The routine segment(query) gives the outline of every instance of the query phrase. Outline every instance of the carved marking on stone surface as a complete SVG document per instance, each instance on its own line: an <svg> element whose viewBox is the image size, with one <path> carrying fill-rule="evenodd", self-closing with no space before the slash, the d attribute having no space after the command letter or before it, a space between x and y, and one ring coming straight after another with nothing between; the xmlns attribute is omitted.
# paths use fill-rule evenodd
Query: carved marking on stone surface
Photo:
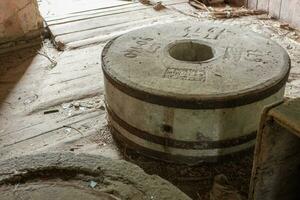
<svg viewBox="0 0 300 200"><path fill-rule="evenodd" d="M208 32L208 33L204 38L208 39L212 39L217 40L220 35L225 31L225 28L215 27L213 27L209 29Z"/></svg>
<svg viewBox="0 0 300 200"><path fill-rule="evenodd" d="M152 38L136 37L131 38L135 41L135 45L131 46L126 50L124 52L124 56L128 58L134 58L141 54L145 52L148 53L152 54L156 52L157 50L161 48L160 44L152 41L155 40Z"/></svg>
<svg viewBox="0 0 300 200"><path fill-rule="evenodd" d="M266 57L264 57L268 55L268 53L264 53L263 51L257 49L255 50L248 49L248 50L232 47L226 47L224 54L223 59L235 61L245 60L250 61L262 63L266 63Z"/></svg>
<svg viewBox="0 0 300 200"><path fill-rule="evenodd" d="M185 35L184 33L183 37L190 37L195 36L202 37L206 39L217 40L223 32L227 31L226 30L225 28L215 27L209 28L208 30L204 30L199 27L198 28L189 26L185 28L184 27Z"/></svg>
<svg viewBox="0 0 300 200"><path fill-rule="evenodd" d="M191 30L191 26L187 26L189 27L184 28L185 34L182 36L185 37L189 36Z"/></svg>
<svg viewBox="0 0 300 200"><path fill-rule="evenodd" d="M243 58L247 60L257 62L262 62L263 60L263 56L264 58L265 53L257 49L255 50L247 50L244 55Z"/></svg>
<svg viewBox="0 0 300 200"><path fill-rule="evenodd" d="M163 76L164 78L173 79L185 80L194 81L198 81L205 82L206 78L206 74L204 69L195 69L177 68L167 68Z"/></svg>
<svg viewBox="0 0 300 200"><path fill-rule="evenodd" d="M223 58L224 59L236 61L239 61L241 59L242 53L241 49L239 49L232 47L226 47L225 52Z"/></svg>
<svg viewBox="0 0 300 200"><path fill-rule="evenodd" d="M153 43L154 44L151 44L147 50L144 50L149 53L154 53L161 47L159 43Z"/></svg>

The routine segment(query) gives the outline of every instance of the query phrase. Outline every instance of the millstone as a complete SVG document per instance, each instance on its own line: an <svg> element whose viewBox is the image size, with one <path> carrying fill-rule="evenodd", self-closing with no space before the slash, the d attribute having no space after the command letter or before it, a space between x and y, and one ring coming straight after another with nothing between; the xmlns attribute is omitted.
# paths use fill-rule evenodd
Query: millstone
<svg viewBox="0 0 300 200"><path fill-rule="evenodd" d="M190 198L170 183L157 176L146 174L142 169L137 166L124 161L112 160L104 157L81 154L77 155L69 153L51 153L45 154L32 155L0 161L0 200L7 200L21 199L26 200L72 200L76 199L85 200L119 200L123 199L140 200L167 200L171 199L190 200Z"/></svg>
<svg viewBox="0 0 300 200"><path fill-rule="evenodd" d="M211 23L209 24L190 21L159 25L130 32L108 42L102 53L102 66L105 78L106 101L110 124L115 138L132 148L148 156L168 161L181 162L190 164L205 161L216 161L224 156L239 152L253 146L261 112L264 106L282 99L284 92L284 88L290 69L290 59L284 49L274 42L254 32L237 27Z"/></svg>
<svg viewBox="0 0 300 200"><path fill-rule="evenodd" d="M44 184L46 183L36 183L32 184L26 184L19 187L14 192L14 186L11 186L1 189L1 199L6 200L24 199L33 200L72 200L76 199L83 200L118 200L118 199L108 194L100 192L95 192L85 189L78 188L66 185L54 185L54 183Z"/></svg>

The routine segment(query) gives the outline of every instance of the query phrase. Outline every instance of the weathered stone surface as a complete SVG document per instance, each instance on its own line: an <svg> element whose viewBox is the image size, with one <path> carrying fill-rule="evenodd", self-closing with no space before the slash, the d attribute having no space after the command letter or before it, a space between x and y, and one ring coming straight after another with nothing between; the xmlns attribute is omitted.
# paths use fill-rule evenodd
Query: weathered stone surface
<svg viewBox="0 0 300 200"><path fill-rule="evenodd" d="M123 199L140 200L145 199L186 200L190 198L170 183L155 175L148 175L139 167L125 161L108 159L103 157L84 154L77 155L70 153L52 153L48 154L29 155L22 157L5 160L0 162L0 199L9 199L13 198L9 192L13 190L16 195L28 195L27 189L33 190L34 199L38 199L43 194L50 194L53 192L64 195L69 200L76 194L80 194L85 199L89 199L93 200L97 196L104 200L109 199ZM97 185L93 189L90 185L90 181L94 181ZM53 194L53 197L59 198L61 196ZM86 194L81 194L81 190L87 192Z"/></svg>
<svg viewBox="0 0 300 200"><path fill-rule="evenodd" d="M104 51L103 56L103 69L106 74L125 88L131 88L133 93L143 92L152 95L168 97L173 98L179 101L189 101L192 99L200 104L211 99L213 105L215 101L228 101L232 99L242 99L243 97L258 94L267 90L282 81L288 74L290 67L290 60L286 51L275 42L247 29L234 26L228 26L218 23L201 23L194 21L184 21L180 22L160 25L137 30L123 35L111 42ZM255 98L263 99L259 95Z"/></svg>
<svg viewBox="0 0 300 200"><path fill-rule="evenodd" d="M17 196L18 199L39 200L61 200L59 199L68 200L72 200L76 199L81 200L117 200L120 198L116 198L111 195L101 192L97 192L90 189L85 189L64 184L59 184L55 185L50 183L49 184L39 183L35 183L33 184L26 184L18 186L16 190L12 193L12 187L10 186L6 187L1 190L1 199L6 200L15 200Z"/></svg>
<svg viewBox="0 0 300 200"><path fill-rule="evenodd" d="M168 161L193 164L205 161L214 162L225 156L240 152L254 145L255 141L255 135L259 122L260 114L264 106L283 99L285 84L289 74L290 66L290 58L283 48L273 41L251 31L234 26L228 26L218 23L200 23L192 20L150 27L130 32L119 37L107 44L102 53L102 67L104 75L107 107L110 123L116 138L135 150L152 157Z"/></svg>

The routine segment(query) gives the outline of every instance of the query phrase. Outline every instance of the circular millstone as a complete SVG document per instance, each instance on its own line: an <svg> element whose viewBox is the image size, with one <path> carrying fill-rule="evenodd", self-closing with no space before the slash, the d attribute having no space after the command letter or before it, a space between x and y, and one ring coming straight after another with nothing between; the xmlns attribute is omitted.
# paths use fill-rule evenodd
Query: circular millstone
<svg viewBox="0 0 300 200"><path fill-rule="evenodd" d="M172 199L188 200L191 199L170 183L157 176L153 176L148 175L140 168L125 161L119 161L97 156L82 154L76 155L69 153L52 153L48 154L43 154L27 156L0 161L0 200L26 199L35 200L71 200L75 199L94 200L119 200L123 199L138 200L146 200L150 199L157 200L163 199L167 200Z"/></svg>
<svg viewBox="0 0 300 200"><path fill-rule="evenodd" d="M0 195L2 200L30 199L28 200L73 200L77 199L82 200L119 200L111 195L101 192L95 192L91 190L81 189L83 188L78 188L66 185L56 185L53 183L46 184L44 183L36 183L32 184L22 184L18 186L16 190L14 190L15 186L11 186L5 187L0 189L1 193Z"/></svg>
<svg viewBox="0 0 300 200"><path fill-rule="evenodd" d="M104 76L113 84L126 94L148 102L168 106L183 108L225 108L248 104L265 98L275 93L283 87L288 76L290 65L290 59L284 49L274 42L254 32L237 27L225 26L221 24L209 24L194 22L181 22L154 26L141 29L125 34L108 43L102 54Z"/></svg>

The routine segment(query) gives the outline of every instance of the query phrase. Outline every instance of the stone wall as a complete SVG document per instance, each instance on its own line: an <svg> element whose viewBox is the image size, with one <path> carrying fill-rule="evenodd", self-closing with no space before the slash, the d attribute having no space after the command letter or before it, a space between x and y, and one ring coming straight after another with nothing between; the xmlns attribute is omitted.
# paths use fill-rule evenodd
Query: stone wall
<svg viewBox="0 0 300 200"><path fill-rule="evenodd" d="M15 40L26 36L31 37L34 35L39 34L39 31L43 25L42 18L38 9L37 0L0 0L0 43Z"/></svg>

